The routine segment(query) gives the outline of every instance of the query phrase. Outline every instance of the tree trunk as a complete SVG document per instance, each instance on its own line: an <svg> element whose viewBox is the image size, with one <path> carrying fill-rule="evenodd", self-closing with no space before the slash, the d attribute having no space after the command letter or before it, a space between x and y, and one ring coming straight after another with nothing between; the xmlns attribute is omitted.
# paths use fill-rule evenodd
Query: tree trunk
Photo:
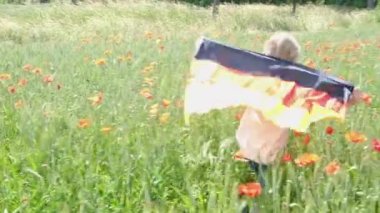
<svg viewBox="0 0 380 213"><path fill-rule="evenodd" d="M293 4L292 10L292 14L295 15L296 11L296 2L297 4L296 0L292 0L292 6Z"/></svg>
<svg viewBox="0 0 380 213"><path fill-rule="evenodd" d="M217 16L219 12L218 9L220 1L221 0L214 0L213 3L213 8L212 13L213 17L216 17Z"/></svg>
<svg viewBox="0 0 380 213"><path fill-rule="evenodd" d="M376 6L376 1L374 0L367 0L367 8L370 9L374 9Z"/></svg>

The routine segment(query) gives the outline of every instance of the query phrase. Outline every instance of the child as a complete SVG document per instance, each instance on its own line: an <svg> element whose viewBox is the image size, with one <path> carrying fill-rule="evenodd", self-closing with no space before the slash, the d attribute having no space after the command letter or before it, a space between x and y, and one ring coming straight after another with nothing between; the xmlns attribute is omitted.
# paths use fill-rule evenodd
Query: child
<svg viewBox="0 0 380 213"><path fill-rule="evenodd" d="M260 168L266 169L267 165L272 163L276 158L277 154L285 147L288 141L289 133L289 128L282 128L274 124L273 122L266 120L260 112L248 107L245 111L242 117L236 134L236 138L239 144L243 157L249 159L249 163L251 167L259 177L261 184L264 185L264 179ZM300 52L300 46L295 38L291 35L287 33L276 33L265 43L264 50L265 54L285 60L295 62L299 56ZM358 102L363 95L359 90L355 90L348 104L350 106Z"/></svg>

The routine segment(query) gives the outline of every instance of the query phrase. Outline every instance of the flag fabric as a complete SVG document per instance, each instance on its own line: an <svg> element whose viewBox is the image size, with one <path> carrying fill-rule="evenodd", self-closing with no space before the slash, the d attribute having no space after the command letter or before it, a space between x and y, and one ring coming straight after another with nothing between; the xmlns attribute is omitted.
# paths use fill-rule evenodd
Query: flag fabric
<svg viewBox="0 0 380 213"><path fill-rule="evenodd" d="M212 110L240 106L246 106L257 110L267 119L282 128L289 128L301 132L306 132L311 123L327 118L344 119L348 101L354 89L353 84L300 64L287 61L255 52L236 48L202 37L198 42L196 52L191 65L191 75L185 93L185 119L188 124L190 114L199 114L206 113Z"/></svg>

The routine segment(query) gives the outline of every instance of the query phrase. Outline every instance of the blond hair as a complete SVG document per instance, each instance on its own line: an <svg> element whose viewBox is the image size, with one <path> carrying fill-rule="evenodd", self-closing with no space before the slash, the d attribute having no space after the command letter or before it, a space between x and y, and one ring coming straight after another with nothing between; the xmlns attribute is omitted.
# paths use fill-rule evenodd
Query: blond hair
<svg viewBox="0 0 380 213"><path fill-rule="evenodd" d="M282 32L278 32L280 33L276 33L269 38L265 43L264 48L264 54L279 58L284 60L293 61L293 62L297 60L300 54L301 49L299 44L295 38L295 37L288 33Z"/></svg>

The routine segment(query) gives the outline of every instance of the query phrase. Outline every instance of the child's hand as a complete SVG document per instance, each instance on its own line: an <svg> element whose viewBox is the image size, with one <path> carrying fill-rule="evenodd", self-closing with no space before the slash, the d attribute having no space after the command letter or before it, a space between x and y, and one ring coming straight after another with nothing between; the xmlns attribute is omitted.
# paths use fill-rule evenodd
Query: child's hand
<svg viewBox="0 0 380 213"><path fill-rule="evenodd" d="M348 102L348 106L350 107L359 103L362 102L366 103L367 105L371 104L372 100L372 97L368 94L363 92L358 89L355 89L353 92L351 97L349 101Z"/></svg>

